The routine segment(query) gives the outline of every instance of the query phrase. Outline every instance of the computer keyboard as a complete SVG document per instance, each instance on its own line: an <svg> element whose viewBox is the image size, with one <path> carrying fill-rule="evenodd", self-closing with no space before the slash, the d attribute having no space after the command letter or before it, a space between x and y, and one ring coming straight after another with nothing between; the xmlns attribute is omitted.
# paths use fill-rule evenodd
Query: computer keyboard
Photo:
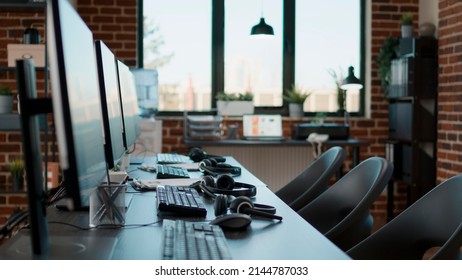
<svg viewBox="0 0 462 280"><path fill-rule="evenodd" d="M158 153L157 156L157 163L162 164L173 164L178 163L176 164L185 163L192 163L192 160L187 156L178 154L168 153Z"/></svg>
<svg viewBox="0 0 462 280"><path fill-rule="evenodd" d="M172 220L164 219L163 222L162 245L162 258L165 260L226 260L231 259L231 255L229 251L228 245L223 232L219 226L202 223L193 222L181 220Z"/></svg>
<svg viewBox="0 0 462 280"><path fill-rule="evenodd" d="M202 198L194 188L188 187L177 186L163 185L159 185L156 187L157 199L157 207L158 211L163 212L169 212L178 215L188 216L205 217L207 213L207 211Z"/></svg>
<svg viewBox="0 0 462 280"><path fill-rule="evenodd" d="M160 179L164 179L185 178L190 178L189 174L187 169L183 167L174 166L159 164L156 167L157 178Z"/></svg>

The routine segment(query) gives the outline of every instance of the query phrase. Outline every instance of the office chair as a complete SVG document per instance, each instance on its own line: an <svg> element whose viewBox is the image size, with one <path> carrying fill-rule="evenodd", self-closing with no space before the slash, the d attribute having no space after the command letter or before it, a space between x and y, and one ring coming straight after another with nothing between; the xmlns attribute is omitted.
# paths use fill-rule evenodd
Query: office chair
<svg viewBox="0 0 462 280"><path fill-rule="evenodd" d="M393 219L367 238L346 252L354 259L377 259L381 260L388 259L421 259L425 256L431 259L462 259L462 255L460 249L462 245L462 174L448 179L437 186L422 197ZM437 249L432 255L428 255L429 249Z"/></svg>
<svg viewBox="0 0 462 280"><path fill-rule="evenodd" d="M346 152L342 147L334 146L323 153L320 157L315 160L304 170L287 184L274 193L293 209L297 211L310 202L328 188L328 182L338 170L339 171L346 157Z"/></svg>
<svg viewBox="0 0 462 280"><path fill-rule="evenodd" d="M393 170L393 165L385 159L378 157L371 157L361 162L315 199L304 207L297 213L301 216L322 233L340 248L346 250L365 238L370 235L373 223L373 219L369 210L376 199L384 189L391 177Z"/></svg>
<svg viewBox="0 0 462 280"><path fill-rule="evenodd" d="M1 227L0 228L0 244L2 244L4 240L9 238L14 235L17 230L22 226L22 224L27 222L28 214L28 212L17 208L14 211L7 220L5 224Z"/></svg>

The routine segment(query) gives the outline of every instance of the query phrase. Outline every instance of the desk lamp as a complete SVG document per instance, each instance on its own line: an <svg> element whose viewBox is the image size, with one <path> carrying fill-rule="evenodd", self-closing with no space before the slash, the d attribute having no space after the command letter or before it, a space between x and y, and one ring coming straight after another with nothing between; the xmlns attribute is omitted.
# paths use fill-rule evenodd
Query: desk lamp
<svg viewBox="0 0 462 280"><path fill-rule="evenodd" d="M350 66L348 69L348 73L347 77L342 81L341 89L343 90L344 99L343 97L344 103L346 103L346 94L347 90L359 90L363 88L363 86L361 82L354 74L354 67ZM348 124L349 120L349 115L347 110L346 109L346 104L344 104L345 112L345 124Z"/></svg>

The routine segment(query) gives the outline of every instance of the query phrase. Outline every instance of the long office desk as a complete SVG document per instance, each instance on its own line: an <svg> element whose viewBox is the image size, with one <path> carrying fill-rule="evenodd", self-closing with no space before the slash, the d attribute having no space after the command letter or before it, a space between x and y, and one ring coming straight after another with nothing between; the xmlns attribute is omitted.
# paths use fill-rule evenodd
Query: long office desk
<svg viewBox="0 0 462 280"><path fill-rule="evenodd" d="M271 141L269 140L262 141L254 140L196 140L186 139L185 144L190 147L200 147L209 154L228 155L238 159L244 166L260 179L268 185L273 192L277 191L299 174L314 160L313 149L313 145L307 141L303 140L292 140L288 139ZM334 146L341 146L345 148L352 163L352 167L356 166L360 161L360 153L362 147L366 147L370 144L365 141L353 138L342 140L328 140L322 144L322 150L326 150ZM350 169L345 164L338 173L336 177L340 177Z"/></svg>
<svg viewBox="0 0 462 280"><path fill-rule="evenodd" d="M309 260L313 259L324 260L337 260L350 259L347 255L321 234L276 196L266 185L244 168L242 168L242 175L235 177L235 181L253 184L258 188L255 202L275 206L278 214L284 218L281 222L265 219L254 219L248 229L243 231L225 231L231 254L233 259L242 260ZM93 238L117 238L111 259L128 260L153 260L161 258L161 232L162 228L161 219L157 214L155 192L134 193L132 201L126 213L126 224L124 228L96 228L85 230L76 228L73 226L88 228L88 212L67 212L58 210L52 207L48 208L48 214L50 238L52 240L58 236L63 240L70 243L82 237ZM15 237L0 248L0 258L14 258L10 251L14 246L4 246L16 239L28 235L28 230L22 230ZM197 220L207 222L214 219L213 203L212 199L204 199L208 209L207 218ZM136 170L129 174L140 179L151 179L152 174ZM233 158L227 158L227 163L239 166L241 165ZM193 171L190 176L199 178L202 173ZM74 226L64 225L60 223L67 223Z"/></svg>

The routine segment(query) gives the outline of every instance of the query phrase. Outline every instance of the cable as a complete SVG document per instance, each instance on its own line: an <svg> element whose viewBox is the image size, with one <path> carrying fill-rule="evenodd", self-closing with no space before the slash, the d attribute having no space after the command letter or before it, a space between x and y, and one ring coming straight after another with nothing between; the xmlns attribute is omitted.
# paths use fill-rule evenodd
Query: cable
<svg viewBox="0 0 462 280"><path fill-rule="evenodd" d="M161 222L162 221L158 220L156 221L144 224L129 224L123 225L105 224L101 224L94 227L83 227L73 224L65 222L57 221L50 221L47 223L52 224L58 224L67 226L75 228L81 230L103 229L107 229L126 228L130 228L145 227L155 225Z"/></svg>

